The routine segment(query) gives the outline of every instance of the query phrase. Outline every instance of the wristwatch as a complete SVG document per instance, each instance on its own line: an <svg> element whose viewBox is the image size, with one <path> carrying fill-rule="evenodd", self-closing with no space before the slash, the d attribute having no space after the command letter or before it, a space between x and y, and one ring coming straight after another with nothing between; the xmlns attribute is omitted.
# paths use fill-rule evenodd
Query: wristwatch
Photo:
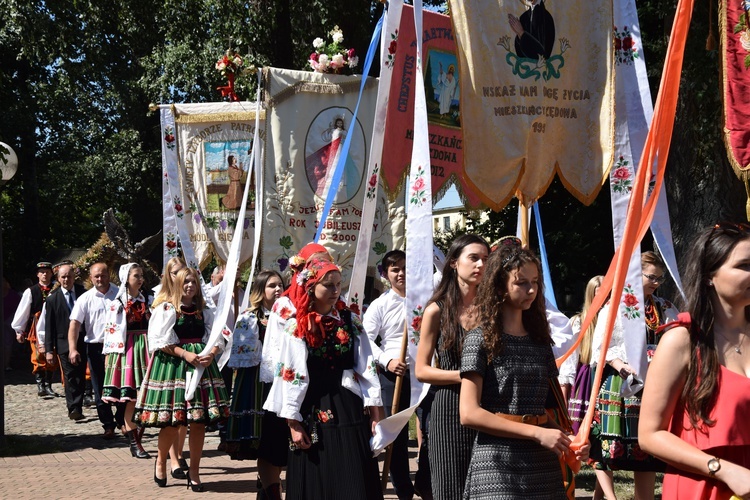
<svg viewBox="0 0 750 500"><path fill-rule="evenodd" d="M709 477L714 477L717 472L721 469L721 466L720 459L716 457L714 457L707 461L707 466L709 473Z"/></svg>

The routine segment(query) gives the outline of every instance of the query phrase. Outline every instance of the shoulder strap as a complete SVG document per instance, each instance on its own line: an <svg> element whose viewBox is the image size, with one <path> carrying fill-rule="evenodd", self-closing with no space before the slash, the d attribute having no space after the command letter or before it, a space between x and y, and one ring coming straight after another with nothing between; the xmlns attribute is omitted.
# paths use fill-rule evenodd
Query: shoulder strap
<svg viewBox="0 0 750 500"><path fill-rule="evenodd" d="M656 335L661 334L670 329L676 327L681 326L689 329L691 324L691 317L689 312L679 312L677 318L677 320L670 322L664 324L657 328Z"/></svg>

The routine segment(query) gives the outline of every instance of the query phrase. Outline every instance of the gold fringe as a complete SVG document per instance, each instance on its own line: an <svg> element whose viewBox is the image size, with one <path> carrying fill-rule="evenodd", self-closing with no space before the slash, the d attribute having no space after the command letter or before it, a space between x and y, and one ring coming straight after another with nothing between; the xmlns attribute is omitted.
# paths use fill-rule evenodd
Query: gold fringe
<svg viewBox="0 0 750 500"><path fill-rule="evenodd" d="M748 198L746 204L746 215L747 221L749 221L750 223L750 184L749 184L747 179L744 180L744 181L747 197Z"/></svg>
<svg viewBox="0 0 750 500"><path fill-rule="evenodd" d="M306 81L299 81L276 94L268 98L267 103L269 107L277 106L287 99L299 93L337 94L345 94L353 92L358 92L361 84L360 80L353 80L350 82L346 82L338 84L330 83L318 83ZM374 86L378 81L373 78L368 78L365 84L365 88Z"/></svg>
<svg viewBox="0 0 750 500"><path fill-rule="evenodd" d="M183 114L181 115L175 114L175 110L173 109L176 124L189 124L196 123L217 122L240 121L238 122L255 120L256 116L256 111L246 112L225 113L203 114ZM260 119L265 121L266 115L266 110L260 110Z"/></svg>

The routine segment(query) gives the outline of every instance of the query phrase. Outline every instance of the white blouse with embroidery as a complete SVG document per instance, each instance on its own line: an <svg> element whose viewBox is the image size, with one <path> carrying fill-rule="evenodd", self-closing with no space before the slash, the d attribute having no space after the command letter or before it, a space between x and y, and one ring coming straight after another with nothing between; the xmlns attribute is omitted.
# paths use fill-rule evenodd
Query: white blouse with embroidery
<svg viewBox="0 0 750 500"><path fill-rule="evenodd" d="M255 313L248 309L241 313L236 323L232 336L233 340L227 366L234 369L241 368L247 368L256 366L261 362L262 346L259 336L259 321Z"/></svg>
<svg viewBox="0 0 750 500"><path fill-rule="evenodd" d="M262 382L269 383L273 382L277 364L281 355L284 333L284 329L288 320L296 315L296 308L288 297L283 296L276 300L268 317L268 322L262 348L262 358L260 366L259 378Z"/></svg>
<svg viewBox="0 0 750 500"><path fill-rule="evenodd" d="M309 383L309 374L307 365L308 347L304 338L298 338L294 336L297 326L296 318L288 316L285 320L279 315L286 325L283 330L274 332L280 345L279 357L273 371L273 384L268 397L262 408L276 413L279 417L303 421L300 411ZM342 377L342 386L348 389L361 398L364 406L382 406L381 393L377 370L369 340L358 318L352 314L352 326L356 333L352 332L355 366L351 369L344 370ZM271 332L272 324L270 318L266 334L266 340ZM338 313L334 311L333 317L339 318ZM266 362L264 346L264 363Z"/></svg>
<svg viewBox="0 0 750 500"><path fill-rule="evenodd" d="M179 339L174 329L177 318L175 307L170 303L165 302L158 305L152 310L152 315L149 322L148 335L148 340L149 352L152 353L162 348L180 343ZM208 342L211 332L214 315L214 310L206 308L202 312L204 324L204 334L201 340L204 343ZM220 336L215 346L219 347L220 351L224 349L225 340L224 336Z"/></svg>

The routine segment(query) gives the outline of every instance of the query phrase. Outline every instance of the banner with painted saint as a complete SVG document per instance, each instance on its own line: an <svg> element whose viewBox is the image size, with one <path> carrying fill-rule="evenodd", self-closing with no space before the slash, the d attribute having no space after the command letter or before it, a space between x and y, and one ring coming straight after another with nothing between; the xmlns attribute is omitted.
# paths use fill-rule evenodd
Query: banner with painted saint
<svg viewBox="0 0 750 500"><path fill-rule="evenodd" d="M236 223L245 227L239 262L243 263L252 257L254 223L251 209L243 221L237 220L250 165L250 155L255 127L255 103L236 102L231 103L180 104L170 106L175 124L163 131L166 144L164 159L167 180L175 169L179 186L170 186L165 179L164 217L165 258L178 254L177 242L189 240L197 264L201 269L214 257L221 262L227 261ZM248 209L253 208L255 202L254 185L251 177L251 191L248 200ZM259 138L260 142L265 142L264 119L262 114ZM174 222L167 226L168 220Z"/></svg>
<svg viewBox="0 0 750 500"><path fill-rule="evenodd" d="M361 222L363 202L368 193L374 193L378 182L382 182L377 174L365 179L377 94L377 80L371 79L366 83L356 122L352 123L353 111L356 107L362 75L351 76L270 68L264 68L263 73L267 110L267 132L270 145L265 154L265 191L266 214L261 253L263 265L285 271L292 256L303 246L314 239L329 188L336 189L337 195L326 220L319 242L327 248L342 269L344 284L348 282L355 255ZM378 191L378 202L372 229L373 235L369 261L374 269L388 249L403 248L405 217L403 194L390 202L381 187ZM338 186L330 185L344 141L349 134L353 134L350 151L345 161L344 173Z"/></svg>
<svg viewBox="0 0 750 500"><path fill-rule="evenodd" d="M498 0L480 3L451 0L450 5L458 49L461 121L465 135L463 143L465 181L477 191L482 201L494 209L500 209L514 196L528 206L541 196L557 174L568 191L585 204L591 203L601 188L613 163L614 123L614 86L613 9L611 0L593 2L580 0L562 3L555 0Z"/></svg>

